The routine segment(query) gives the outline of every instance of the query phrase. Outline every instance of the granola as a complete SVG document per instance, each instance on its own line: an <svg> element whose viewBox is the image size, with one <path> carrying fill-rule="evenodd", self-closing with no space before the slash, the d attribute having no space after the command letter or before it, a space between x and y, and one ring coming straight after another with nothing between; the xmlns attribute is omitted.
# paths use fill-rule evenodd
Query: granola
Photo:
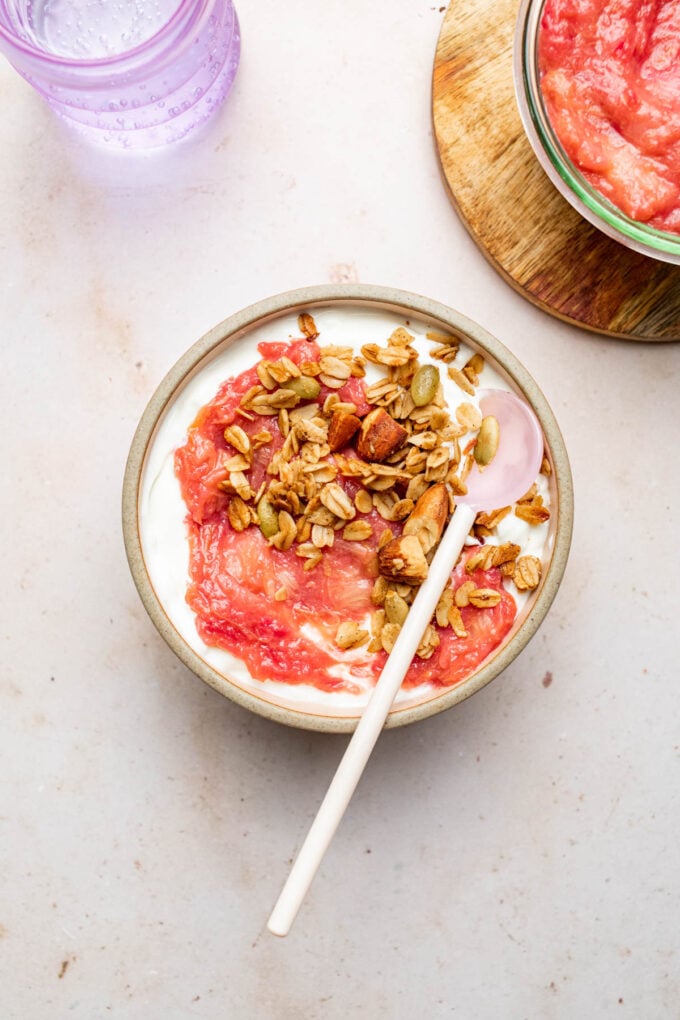
<svg viewBox="0 0 680 1020"><path fill-rule="evenodd" d="M374 610L338 621L331 639L339 653L361 657L391 650L429 567L442 532L473 466L490 464L498 444L498 430L481 413L475 401L476 388L484 378L485 363L481 354L471 354L459 337L433 331L418 340L406 325L357 345L328 342L311 313L299 317L299 331L309 342L303 354L282 344L276 352L269 350L256 362L220 432L216 463L209 477L218 497L209 504L243 540L257 532L274 552L291 558L306 577L327 579L342 548L361 549ZM538 535L550 515L546 484L539 484L514 505L477 515L454 579L442 596L417 650L420 661L439 661L443 643L473 641L473 620L504 609L508 592L513 602L538 588L543 574L536 541L527 545L499 539L509 520ZM295 588L281 559L282 575L267 596L269 604L295 608ZM198 528L202 525L204 510L194 511L189 494L185 498ZM547 479L551 464L546 453L542 478Z"/></svg>

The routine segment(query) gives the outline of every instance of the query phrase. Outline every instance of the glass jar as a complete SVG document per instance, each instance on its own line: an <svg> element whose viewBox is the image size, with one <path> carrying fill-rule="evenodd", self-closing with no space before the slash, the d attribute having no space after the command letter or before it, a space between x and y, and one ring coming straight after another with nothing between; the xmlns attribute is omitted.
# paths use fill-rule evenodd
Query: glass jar
<svg viewBox="0 0 680 1020"><path fill-rule="evenodd" d="M654 228L643 222L631 218L593 187L567 154L549 118L541 87L541 77L539 65L539 34L546 0L521 0L514 40L514 82L519 111L527 137L543 169L563 197L589 222L606 235L631 249L665 262L680 264L680 234Z"/></svg>
<svg viewBox="0 0 680 1020"><path fill-rule="evenodd" d="M240 51L240 31L232 0L157 0L151 5L139 0L0 0L0 47L17 71L45 98L54 111L92 139L119 148L146 148L180 140L212 116L229 92L238 66Z"/></svg>

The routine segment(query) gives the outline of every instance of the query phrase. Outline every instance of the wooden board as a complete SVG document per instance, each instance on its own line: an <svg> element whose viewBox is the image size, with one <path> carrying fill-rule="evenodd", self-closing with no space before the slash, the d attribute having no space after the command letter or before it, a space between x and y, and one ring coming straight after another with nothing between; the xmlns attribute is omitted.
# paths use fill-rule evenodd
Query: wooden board
<svg viewBox="0 0 680 1020"><path fill-rule="evenodd" d="M680 268L634 253L606 237L584 220L559 194L541 168L524 133L514 96L512 50L518 0L452 0L444 19L434 61L432 100L435 137L443 174L458 213L485 256L514 288L548 313L586 329L621 338L641 341L680 340Z"/></svg>

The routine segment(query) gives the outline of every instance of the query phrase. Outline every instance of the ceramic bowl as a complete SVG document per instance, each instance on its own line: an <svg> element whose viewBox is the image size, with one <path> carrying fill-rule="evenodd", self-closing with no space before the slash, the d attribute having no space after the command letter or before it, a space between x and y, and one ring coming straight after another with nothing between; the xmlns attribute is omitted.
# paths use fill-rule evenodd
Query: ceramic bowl
<svg viewBox="0 0 680 1020"><path fill-rule="evenodd" d="M656 229L629 217L591 186L567 155L549 120L541 90L538 62L538 39L545 0L521 0L516 25L513 51L515 92L520 115L528 140L542 168L562 196L591 224L604 234L632 250L667 263L680 264L680 235Z"/></svg>
<svg viewBox="0 0 680 1020"><path fill-rule="evenodd" d="M220 382L257 361L256 344L262 339L283 339L296 332L297 316L305 311L314 315L322 334L320 342L328 342L323 325L328 323L333 339L357 333L358 346L371 336L371 324L388 320L395 325L419 323L424 328L455 335L474 353L482 354L491 373L530 403L540 422L552 471L549 476L551 516L546 532L541 583L517 614L512 630L497 650L472 674L457 685L445 688L423 685L397 699L386 725L394 727L420 720L453 706L488 684L512 662L537 630L553 601L565 568L572 530L572 491L569 464L563 440L548 403L527 371L500 342L467 318L434 301L405 292L364 285L328 285L299 290L266 299L226 319L193 345L169 372L149 402L134 436L125 472L123 496L123 529L128 562L142 601L161 636L187 667L214 689L249 710L290 726L329 732L353 731L366 701L361 696L320 691L308 684L284 685L270 680L256 681L224 652L207 648L199 639L192 614L184 599L188 576L188 549L184 518L186 512L172 468L174 449L181 444L199 408L212 399ZM152 516L160 505L164 513Z"/></svg>

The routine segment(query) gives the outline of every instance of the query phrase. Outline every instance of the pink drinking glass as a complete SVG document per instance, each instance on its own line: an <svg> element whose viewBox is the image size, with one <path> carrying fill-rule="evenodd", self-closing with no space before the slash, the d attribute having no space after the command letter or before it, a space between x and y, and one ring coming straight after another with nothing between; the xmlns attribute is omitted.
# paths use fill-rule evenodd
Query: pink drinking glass
<svg viewBox="0 0 680 1020"><path fill-rule="evenodd" d="M240 53L240 30L232 0L157 0L150 4L142 0L0 0L0 48L18 72L45 98L54 111L92 139L117 148L149 148L177 141L209 119L228 94L237 70Z"/></svg>

